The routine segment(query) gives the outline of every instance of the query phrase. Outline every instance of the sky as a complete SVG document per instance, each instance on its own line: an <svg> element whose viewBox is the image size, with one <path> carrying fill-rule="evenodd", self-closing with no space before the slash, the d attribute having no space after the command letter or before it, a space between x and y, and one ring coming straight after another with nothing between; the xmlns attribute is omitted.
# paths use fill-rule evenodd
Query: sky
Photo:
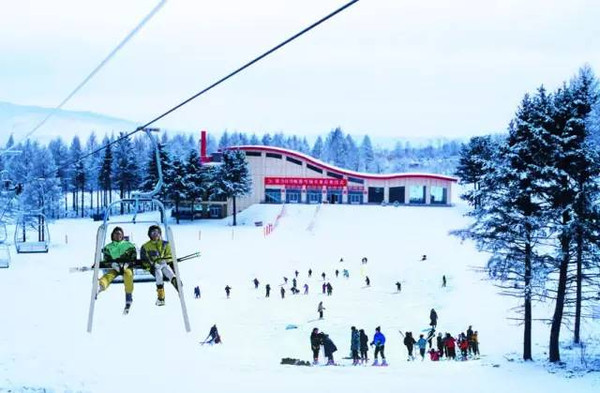
<svg viewBox="0 0 600 393"><path fill-rule="evenodd" d="M315 29L154 125L159 127L190 131L205 129L216 134L225 130L257 133L324 134L338 126L351 135L367 134L383 137L462 137L504 131L524 94L543 84L552 90L571 77L586 63L597 72L600 67L600 7L595 0L512 0L486 1L470 0L442 1L362 0ZM159 11L63 109L95 112L144 124L346 3L338 0L268 0L242 1L168 0ZM0 31L0 101L55 108L160 1L141 0L83 2L79 1L1 0Z"/></svg>
<svg viewBox="0 0 600 393"><path fill-rule="evenodd" d="M68 273L71 266L91 266L98 223L88 219L65 219L50 223L51 242L48 254L16 254L11 243L11 266L0 271L0 312L0 392L15 393L198 392L293 393L342 391L347 393L412 391L461 393L562 392L593 393L600 387L600 320L583 320L582 334L585 350L571 346L572 332L565 325L561 332L561 367L553 367L546 362L550 326L543 321L553 312L553 303L536 303L533 309L532 346L534 362L521 362L522 330L511 308L520 303L518 299L498 295L498 289L479 272L488 257L476 251L472 244L448 235L449 230L464 226L466 206L461 203L449 208L335 205L255 205L238 214L238 228L230 226L231 219L172 223L173 244L177 257L200 250L202 257L179 264L191 331L186 333L179 300L173 288L166 284L166 306L156 307L155 283L135 283L131 313L123 316L124 296L122 284L113 284L97 297L91 334L86 331L93 279L92 272ZM480 360L432 362L428 359L409 362L399 331L411 331L417 336L428 326L431 307L438 311L438 331L456 336L470 325L478 332L481 352ZM371 340L378 325L386 338L387 367L352 366L348 357L351 325L364 330ZM311 360L309 336L314 326L329 335L339 350L333 355L339 367L322 367L325 358L321 349L318 367L281 366L282 357ZM132 224L129 217L111 216L110 226L120 225L138 248L146 241L148 224ZM218 326L223 345L201 345L213 323ZM309 294L290 295L291 279L298 269L298 287L309 284ZM322 271L334 289L331 296L322 295ZM268 237L254 222L277 224ZM335 270L348 269L350 278L335 277ZM317 307L321 300L325 308L323 321L318 319ZM270 299L263 296L267 282L273 288ZM201 299L191 296L195 285L201 287ZM442 274L447 276L448 287L441 288ZM282 286L288 292L284 300L278 295ZM230 299L225 296L225 285L232 287ZM395 281L402 282L402 291L397 293ZM253 278L259 279L259 289L254 289ZM154 218L144 214L137 222ZM365 285L366 275L372 280L369 288ZM373 348L369 348L368 356L373 360Z"/></svg>

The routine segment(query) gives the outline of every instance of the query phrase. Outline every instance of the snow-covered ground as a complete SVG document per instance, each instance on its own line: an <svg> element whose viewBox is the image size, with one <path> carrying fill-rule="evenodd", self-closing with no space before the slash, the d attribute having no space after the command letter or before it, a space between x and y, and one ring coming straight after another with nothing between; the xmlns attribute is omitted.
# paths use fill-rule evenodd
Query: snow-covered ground
<svg viewBox="0 0 600 393"><path fill-rule="evenodd" d="M231 220L188 222L172 226L178 257L200 250L203 257L180 264L192 332L185 333L180 304L172 287L168 287L166 307L156 307L154 283L136 283L131 313L123 317L124 293L121 284L114 284L98 298L92 334L86 331L93 273L69 273L69 267L92 264L98 223L88 220L61 220L51 225L52 243L49 254L13 254L11 268L0 270L0 392L88 392L107 393L130 392L287 392L331 391L350 392L422 390L428 392L597 392L600 387L600 372L581 372L581 349L562 349L565 367L551 367L545 362L549 327L541 322L534 324L534 362L521 362L522 328L508 318L517 299L498 296L495 287L473 267L482 266L487 258L471 245L448 235L448 231L465 225L464 206L444 208L320 205L287 205L273 233L267 237L255 221L272 223L282 211L281 205L255 205L238 215L239 227L230 226ZM439 313L438 331L458 334L471 325L479 332L482 359L462 362L407 361L399 330L418 333L428 325L431 307ZM364 329L371 339L377 325L387 337L386 352L390 367L351 367L348 359L351 326ZM311 360L309 336L313 326L329 334L337 346L336 362L350 367L308 367L279 365L283 357ZM598 321L583 323L583 338L587 344L585 361L598 363L600 334ZM138 247L145 242L147 225L122 225ZM199 345L215 322L223 338L223 345ZM311 293L292 296L289 290L295 269L299 271L298 287L309 284ZM322 271L333 286L333 296L321 294ZM289 280L285 300L278 295L285 275ZM317 305L321 300L326 308L324 320L318 320ZM536 307L534 317L543 318L551 307ZM200 285L202 299L193 299L193 287ZM561 337L566 344L571 341L571 333L564 328ZM266 282L273 287L270 299L263 296ZM230 300L225 297L225 285L233 287ZM448 278L448 288L441 288L442 274ZM402 281L402 293L396 293L395 281ZM351 271L348 279L341 277L343 268ZM260 288L255 291L252 279L260 280ZM369 275L371 286L365 287L364 276ZM361 257L368 257L367 265L361 265ZM418 260L425 253L428 261Z"/></svg>

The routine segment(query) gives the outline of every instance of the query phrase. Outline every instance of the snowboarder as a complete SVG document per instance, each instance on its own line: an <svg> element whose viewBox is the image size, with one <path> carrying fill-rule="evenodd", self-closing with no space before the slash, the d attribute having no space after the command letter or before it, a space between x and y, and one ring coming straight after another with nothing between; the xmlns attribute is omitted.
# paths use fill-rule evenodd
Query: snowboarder
<svg viewBox="0 0 600 393"><path fill-rule="evenodd" d="M368 337L365 332L363 328L359 330L360 338L360 351L361 363L366 364L366 363L369 359L368 358Z"/></svg>
<svg viewBox="0 0 600 393"><path fill-rule="evenodd" d="M217 328L215 323L211 328L207 337L202 343L203 344L218 344L222 342L220 335Z"/></svg>
<svg viewBox="0 0 600 393"><path fill-rule="evenodd" d="M201 295L199 286L196 286L194 289L194 297L197 299L201 297Z"/></svg>
<svg viewBox="0 0 600 393"><path fill-rule="evenodd" d="M373 367L379 365L378 360L378 355L381 354L382 360L381 366L388 366L386 361L384 352L385 346L385 341L386 341L385 337L381 332L379 325L375 330L375 334L374 335L373 340L370 345L375 347Z"/></svg>
<svg viewBox="0 0 600 393"><path fill-rule="evenodd" d="M366 276L365 281L367 287L371 286L370 285L370 280L368 276Z"/></svg>
<svg viewBox="0 0 600 393"><path fill-rule="evenodd" d="M128 314L132 303L133 281L133 270L128 265L127 261L132 262L136 260L137 252L134 244L124 239L124 233L122 228L117 226L113 230L111 234L111 243L107 244L103 249L103 260L106 262L111 262L111 269L106 272L98 281L98 287L96 296L103 291L107 289L110 284L117 276L122 275L123 277L125 293L125 307L123 313Z"/></svg>
<svg viewBox="0 0 600 393"><path fill-rule="evenodd" d="M259 280L256 278L254 278L253 282L256 290L257 289L258 289L259 284Z"/></svg>
<svg viewBox="0 0 600 393"><path fill-rule="evenodd" d="M265 297L270 297L270 292L271 288L270 284L266 284L265 287L266 294Z"/></svg>
<svg viewBox="0 0 600 393"><path fill-rule="evenodd" d="M311 348L313 355L313 364L318 364L318 359L319 355L320 347L322 343L321 341L321 337L319 333L318 328L314 327L312 331L310 337Z"/></svg>
<svg viewBox="0 0 600 393"><path fill-rule="evenodd" d="M171 247L169 242L162 240L161 228L157 225L151 225L148 230L148 237L151 239L141 247L141 257L150 273L155 276L157 296L156 305L162 307L165 303L165 297L164 282L165 278L172 284L178 292L178 288L177 279L173 270L171 260L172 260Z"/></svg>
<svg viewBox="0 0 600 393"><path fill-rule="evenodd" d="M438 315L437 314L435 310L435 309L432 308L430 312L430 325L432 328L436 328L437 326Z"/></svg>
<svg viewBox="0 0 600 393"><path fill-rule="evenodd" d="M229 300L230 297L230 292L232 288L231 288L228 284L225 288L226 295Z"/></svg>
<svg viewBox="0 0 600 393"><path fill-rule="evenodd" d="M401 283L398 281L396 282L397 292L401 292Z"/></svg>
<svg viewBox="0 0 600 393"><path fill-rule="evenodd" d="M323 319L323 311L326 309L323 306L323 301L319 302L318 307L319 319Z"/></svg>
<svg viewBox="0 0 600 393"><path fill-rule="evenodd" d="M357 330L355 326L351 326L351 350L353 361L353 365L358 365L359 361L360 339L360 334L358 330Z"/></svg>

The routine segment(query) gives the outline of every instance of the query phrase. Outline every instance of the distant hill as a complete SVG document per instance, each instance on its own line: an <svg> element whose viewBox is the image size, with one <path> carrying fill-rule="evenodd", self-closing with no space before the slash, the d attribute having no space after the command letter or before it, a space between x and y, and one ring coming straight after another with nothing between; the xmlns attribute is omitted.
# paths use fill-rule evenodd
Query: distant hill
<svg viewBox="0 0 600 393"><path fill-rule="evenodd" d="M68 143L77 134L84 142L91 132L95 131L99 138L103 137L105 133L117 133L121 131L132 131L139 125L132 121L112 117L90 112L62 110L58 110L48 121L30 137L45 144L59 135ZM54 109L35 106L25 106L0 101L0 146L4 146L11 134L14 135L15 141L20 141Z"/></svg>

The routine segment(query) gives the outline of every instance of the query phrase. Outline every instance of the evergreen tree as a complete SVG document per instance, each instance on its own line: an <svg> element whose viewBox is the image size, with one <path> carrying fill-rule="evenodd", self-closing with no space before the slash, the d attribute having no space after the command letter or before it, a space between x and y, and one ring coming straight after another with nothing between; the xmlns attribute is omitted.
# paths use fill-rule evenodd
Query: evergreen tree
<svg viewBox="0 0 600 393"><path fill-rule="evenodd" d="M187 194L188 187L185 181L185 165L179 158L175 158L172 163L172 164L167 173L167 177L170 179L169 184L166 190L166 197L174 204L176 220L177 224L179 224L179 206L182 201L189 199L188 192Z"/></svg>
<svg viewBox="0 0 600 393"><path fill-rule="evenodd" d="M147 161L143 168L145 168L144 175L140 184L140 189L145 192L153 191L158 183L158 173L156 157L156 152L154 149L150 149L147 153ZM156 197L159 199L165 199L166 195L166 189L170 186L171 180L167 174L171 174L172 160L170 153L165 149L163 144L156 144L159 152L159 158L161 165L161 170L163 177L163 185Z"/></svg>
<svg viewBox="0 0 600 393"><path fill-rule="evenodd" d="M357 171L359 163L359 150L351 135L348 134L345 139L345 148L346 152L345 163L343 168L349 169L353 171Z"/></svg>
<svg viewBox="0 0 600 393"><path fill-rule="evenodd" d="M114 180L115 185L118 187L120 199L123 199L130 196L132 190L133 190L137 187L139 182L136 156L137 152L133 148L132 144L129 138L125 138L120 140L115 146L114 157L113 161L115 165L113 168ZM121 204L120 213L123 214L125 213L123 204ZM124 137L124 133L120 133L120 137Z"/></svg>
<svg viewBox="0 0 600 393"><path fill-rule="evenodd" d="M70 178L72 171L67 164L69 160L69 149L60 137L58 137L50 142L48 147L57 170L56 176L57 176L59 180L64 202L64 211L68 211L68 202L67 198L70 187L71 180Z"/></svg>
<svg viewBox="0 0 600 393"><path fill-rule="evenodd" d="M323 159L323 150L324 146L322 137L318 136L313 146L312 150L310 154L315 158L321 160Z"/></svg>
<svg viewBox="0 0 600 393"><path fill-rule="evenodd" d="M219 150L223 150L230 146L231 146L229 139L229 135L227 131L228 130L225 130L222 135L219 141L218 148Z"/></svg>
<svg viewBox="0 0 600 393"><path fill-rule="evenodd" d="M260 145L260 142L256 134L252 134L251 138L250 139L249 144L254 146L259 145Z"/></svg>
<svg viewBox="0 0 600 393"><path fill-rule="evenodd" d="M225 150L223 153L222 162L215 180L215 195L228 198L232 198L233 206L233 225L237 226L236 215L237 213L236 198L246 195L251 192L252 186L252 180L247 163L245 152L238 150Z"/></svg>
<svg viewBox="0 0 600 393"><path fill-rule="evenodd" d="M493 154L499 148L498 144L493 141L491 136L479 136L471 138L468 144L463 145L460 154L459 162L454 175L459 177L459 184L463 185L472 184L474 191L478 190L480 185L480 181L484 175L494 169ZM471 205L478 207L478 201L472 197L474 192L467 192L460 196Z"/></svg>
<svg viewBox="0 0 600 393"><path fill-rule="evenodd" d="M102 162L100 170L98 174L98 182L102 191L102 205L105 209L112 201L112 172L113 162L112 145L110 145L110 141L111 142L107 136L103 140L102 145L105 146Z"/></svg>
<svg viewBox="0 0 600 393"><path fill-rule="evenodd" d="M358 171L363 172L367 172L371 173L375 171L375 160L374 153L371 141L369 136L365 135L360 146L359 156Z"/></svg>
<svg viewBox="0 0 600 393"><path fill-rule="evenodd" d="M186 193L189 200L191 200L192 206L192 221L194 217L195 203L201 201L203 196L206 191L206 187L201 169L200 155L196 149L192 149L189 153L185 167L185 174L183 180L187 187L187 191Z"/></svg>
<svg viewBox="0 0 600 393"><path fill-rule="evenodd" d="M72 141L69 151L69 162L71 163L73 171L71 187L72 193L72 206L78 216L80 210L78 202L79 191L83 192L85 185L85 172L83 163L80 160L83 154L80 140L78 136L75 136ZM82 201L81 214L83 214L84 205Z"/></svg>

